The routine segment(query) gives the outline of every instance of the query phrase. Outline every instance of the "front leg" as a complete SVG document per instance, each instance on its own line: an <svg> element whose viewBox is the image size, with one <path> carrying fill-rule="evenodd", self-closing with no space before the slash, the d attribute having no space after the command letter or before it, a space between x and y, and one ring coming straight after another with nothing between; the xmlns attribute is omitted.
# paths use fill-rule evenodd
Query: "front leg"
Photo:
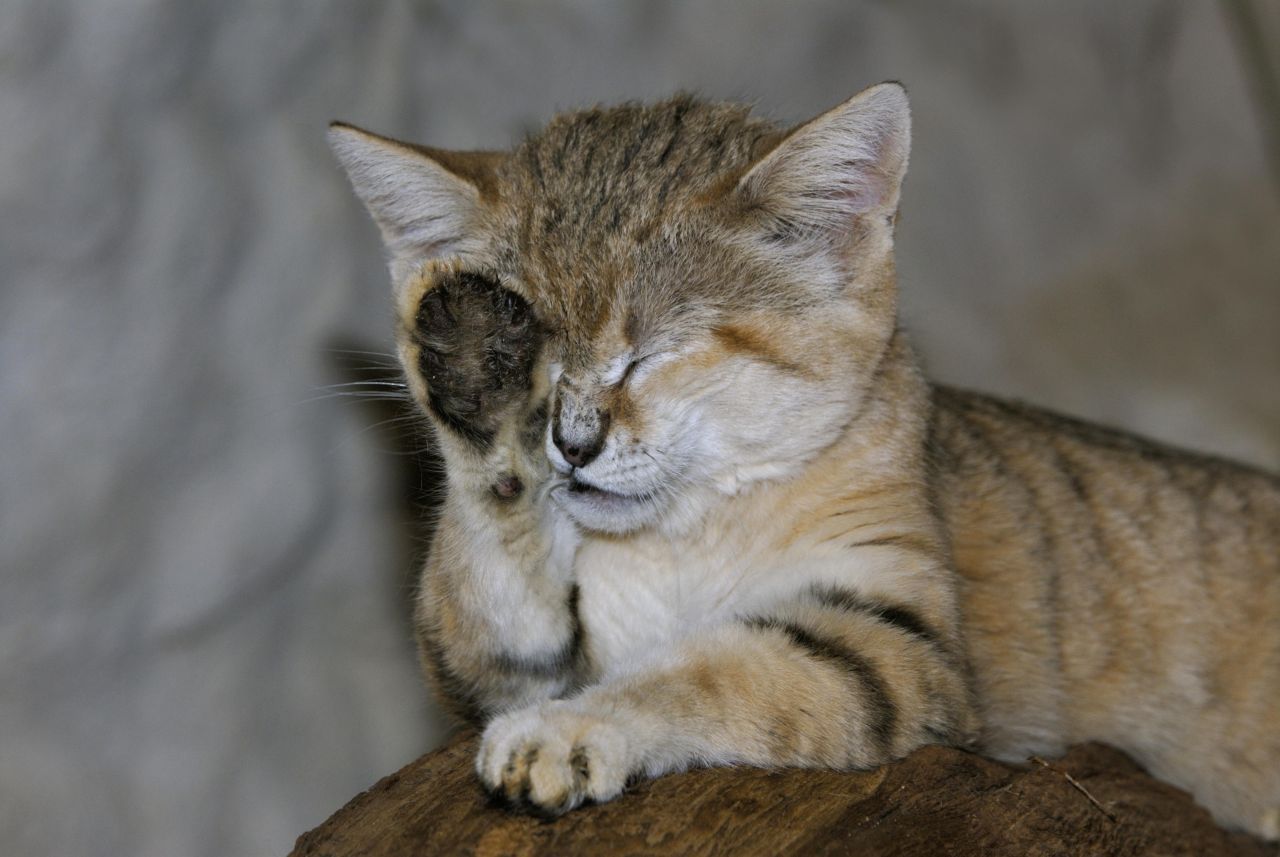
<svg viewBox="0 0 1280 857"><path fill-rule="evenodd" d="M468 273L448 273L417 284L421 291L401 333L401 355L415 393L434 424L446 467L447 493L419 589L414 622L424 669L450 707L465 719L480 723L497 712L563 693L571 686L578 658L576 592L570 573L578 534L546 497L551 472L542 450L548 389L541 363L542 330L525 301L488 278Z"/></svg>
<svg viewBox="0 0 1280 857"><path fill-rule="evenodd" d="M536 499L498 498L488 489L465 498L460 491L450 492L418 591L414 622L423 668L445 702L460 718L479 725L497 713L563 694L573 686L580 666L580 640L576 587L570 575L577 536L569 524ZM493 509L494 504L510 504L506 508Z"/></svg>
<svg viewBox="0 0 1280 857"><path fill-rule="evenodd" d="M846 590L816 589L764 616L748 618L691 637L644 669L608 680L571 699L549 701L497 718L486 731L476 765L483 783L496 794L544 813L559 814L587 800L602 801L617 796L631 776L654 776L700 764L746 764L764 766L867 768L891 761L926 743L969 743L976 730L958 650L948 629L933 627L908 608L869 602Z"/></svg>

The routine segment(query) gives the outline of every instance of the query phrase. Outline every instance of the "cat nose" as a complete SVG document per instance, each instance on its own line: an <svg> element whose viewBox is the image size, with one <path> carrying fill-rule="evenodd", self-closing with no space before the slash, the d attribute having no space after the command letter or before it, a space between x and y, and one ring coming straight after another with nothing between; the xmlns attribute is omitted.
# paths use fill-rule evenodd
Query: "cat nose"
<svg viewBox="0 0 1280 857"><path fill-rule="evenodd" d="M552 431L552 440L568 464L574 467L585 467L598 456L604 445L610 420L608 412L597 412L596 419L589 425L582 425L580 421L575 421L569 426L563 426L560 419L555 420Z"/></svg>

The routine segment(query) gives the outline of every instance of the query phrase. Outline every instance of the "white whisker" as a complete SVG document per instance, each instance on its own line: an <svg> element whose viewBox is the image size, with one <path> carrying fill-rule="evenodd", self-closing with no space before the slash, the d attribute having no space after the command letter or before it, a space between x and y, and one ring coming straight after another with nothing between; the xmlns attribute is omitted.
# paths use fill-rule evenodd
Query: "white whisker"
<svg viewBox="0 0 1280 857"><path fill-rule="evenodd" d="M292 406L299 406L325 400L340 398L355 398L369 400L379 400L403 402L412 401L406 393L395 393L388 391L331 391L329 392L293 402Z"/></svg>
<svg viewBox="0 0 1280 857"><path fill-rule="evenodd" d="M362 380L353 382L323 385L316 389L335 389L351 387L366 386L395 387L402 389L407 389L407 383L401 381L385 380Z"/></svg>
<svg viewBox="0 0 1280 857"><path fill-rule="evenodd" d="M397 360L396 356L389 352L384 352L367 350L334 348L323 349L328 353L337 354L357 355L371 357L376 357L393 362Z"/></svg>

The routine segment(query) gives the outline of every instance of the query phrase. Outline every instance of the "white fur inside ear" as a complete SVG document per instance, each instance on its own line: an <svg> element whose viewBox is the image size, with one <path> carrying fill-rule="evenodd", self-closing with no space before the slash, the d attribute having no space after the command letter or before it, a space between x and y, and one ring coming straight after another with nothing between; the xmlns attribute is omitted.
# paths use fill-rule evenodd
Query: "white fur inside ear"
<svg viewBox="0 0 1280 857"><path fill-rule="evenodd" d="M335 124L329 128L328 140L335 155L346 171L356 193L364 203L380 228L385 243L395 258L431 259L454 254L466 235L479 207L479 191L474 184L454 174L425 154L403 144L343 124Z"/></svg>
<svg viewBox="0 0 1280 857"><path fill-rule="evenodd" d="M906 93L898 84L884 83L868 89L795 129L739 181L738 191L749 205L761 208L778 221L808 230L847 230L853 217L879 211L890 213L897 208L900 186L906 170L910 146L910 112Z"/></svg>

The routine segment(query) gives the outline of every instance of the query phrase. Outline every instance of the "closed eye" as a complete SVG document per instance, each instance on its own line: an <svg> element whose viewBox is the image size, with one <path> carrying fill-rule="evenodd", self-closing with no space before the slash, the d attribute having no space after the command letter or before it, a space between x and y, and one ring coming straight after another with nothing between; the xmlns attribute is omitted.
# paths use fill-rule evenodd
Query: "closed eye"
<svg viewBox="0 0 1280 857"><path fill-rule="evenodd" d="M625 385L640 366L650 360L655 355L644 355L632 359L626 366L618 382L619 386Z"/></svg>

